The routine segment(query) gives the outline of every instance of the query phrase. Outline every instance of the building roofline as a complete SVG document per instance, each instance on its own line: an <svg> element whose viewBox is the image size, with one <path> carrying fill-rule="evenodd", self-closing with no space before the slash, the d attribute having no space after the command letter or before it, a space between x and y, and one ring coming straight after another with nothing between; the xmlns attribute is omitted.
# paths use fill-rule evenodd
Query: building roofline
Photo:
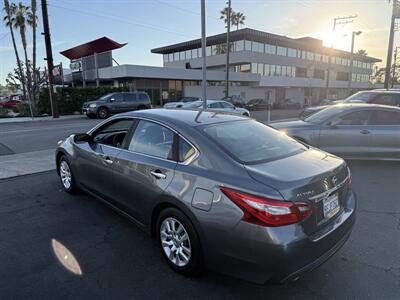
<svg viewBox="0 0 400 300"><path fill-rule="evenodd" d="M237 30L231 32L230 37L231 41L246 39L253 41L268 43L274 45L286 47L297 48L303 50L317 52L324 54L338 55L350 57L350 52L323 46L322 40L310 37L291 38L286 36L274 34L249 28L245 28ZM172 52L183 51L201 47L201 38L152 49L151 52L158 54L167 54ZM219 34L207 37L206 42L207 46L222 43L226 41L226 33ZM353 55L357 59L372 62L380 62L383 60L372 57L355 54Z"/></svg>

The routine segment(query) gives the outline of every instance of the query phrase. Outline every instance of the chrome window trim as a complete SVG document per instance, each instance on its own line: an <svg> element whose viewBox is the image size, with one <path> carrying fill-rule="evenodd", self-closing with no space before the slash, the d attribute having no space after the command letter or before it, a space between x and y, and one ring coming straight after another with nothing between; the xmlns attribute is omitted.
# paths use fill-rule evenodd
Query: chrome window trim
<svg viewBox="0 0 400 300"><path fill-rule="evenodd" d="M124 151L129 151L127 152L143 155L148 157L153 158L159 159L171 162L175 162L182 165L188 165L198 158L200 156L200 152L196 146L185 137L176 130L165 124L157 120L149 118L137 116L115 116L105 120L87 132L90 135L99 128L105 124L114 120L123 119L131 119L136 120L134 119L141 120L152 122L164 127L170 130L184 140L195 149L195 153L188 158L182 162L170 160L151 155L130 150L111 146L110 147Z"/></svg>

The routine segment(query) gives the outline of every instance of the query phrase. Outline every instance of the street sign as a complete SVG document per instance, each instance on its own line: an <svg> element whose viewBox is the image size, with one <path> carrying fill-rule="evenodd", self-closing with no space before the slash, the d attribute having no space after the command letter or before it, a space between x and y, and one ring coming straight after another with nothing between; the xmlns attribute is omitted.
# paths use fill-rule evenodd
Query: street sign
<svg viewBox="0 0 400 300"><path fill-rule="evenodd" d="M72 72L78 72L82 71L82 65L81 61L75 61L71 63L70 64L70 68Z"/></svg>

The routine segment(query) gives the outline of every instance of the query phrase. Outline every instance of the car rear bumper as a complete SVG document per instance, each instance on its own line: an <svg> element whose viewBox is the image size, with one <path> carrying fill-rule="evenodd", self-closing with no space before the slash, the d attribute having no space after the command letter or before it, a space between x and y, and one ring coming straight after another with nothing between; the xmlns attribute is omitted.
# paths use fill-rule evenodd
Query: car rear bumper
<svg viewBox="0 0 400 300"><path fill-rule="evenodd" d="M219 254L212 258L212 269L246 280L262 284L270 280L281 282L295 279L305 272L313 270L327 260L341 248L349 237L355 222L356 196L352 193L349 197L347 207L321 230L310 236L303 232L300 225L296 224L283 227L273 227L265 228L244 222L240 222L224 242L228 243Z"/></svg>

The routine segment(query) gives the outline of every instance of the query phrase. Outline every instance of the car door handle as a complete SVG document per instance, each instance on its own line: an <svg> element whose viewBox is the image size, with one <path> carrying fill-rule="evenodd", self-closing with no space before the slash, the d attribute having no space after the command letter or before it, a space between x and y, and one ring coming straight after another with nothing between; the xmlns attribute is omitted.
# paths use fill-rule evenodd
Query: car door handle
<svg viewBox="0 0 400 300"><path fill-rule="evenodd" d="M371 132L368 130L361 130L360 133L363 134L368 134Z"/></svg>
<svg viewBox="0 0 400 300"><path fill-rule="evenodd" d="M168 177L159 170L154 170L156 171L152 171L150 172L152 176L153 175L156 179L165 179Z"/></svg>
<svg viewBox="0 0 400 300"><path fill-rule="evenodd" d="M107 156L105 157L104 158L104 162L109 165L112 164L113 164L113 160L109 159L111 158Z"/></svg>

